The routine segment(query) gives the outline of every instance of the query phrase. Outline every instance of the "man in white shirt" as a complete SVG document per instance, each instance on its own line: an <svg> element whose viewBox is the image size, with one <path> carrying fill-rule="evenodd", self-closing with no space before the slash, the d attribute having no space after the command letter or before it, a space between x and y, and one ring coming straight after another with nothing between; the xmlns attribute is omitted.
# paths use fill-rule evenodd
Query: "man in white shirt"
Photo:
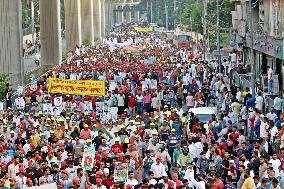
<svg viewBox="0 0 284 189"><path fill-rule="evenodd" d="M277 115L274 110L274 107L271 107L271 110L268 114L267 112L267 116L268 120L275 122L276 118L277 120Z"/></svg>
<svg viewBox="0 0 284 189"><path fill-rule="evenodd" d="M274 100L274 107L276 111L277 116L280 116L282 110L283 104L283 100L281 99L277 96Z"/></svg>
<svg viewBox="0 0 284 189"><path fill-rule="evenodd" d="M274 171L275 171L275 177L278 177L280 173L279 170L280 164L281 166L281 162L277 157L277 153L273 153L272 159L268 162L271 163Z"/></svg>
<svg viewBox="0 0 284 189"><path fill-rule="evenodd" d="M129 171L128 176L128 178L126 184L127 185L129 184L133 186L140 184L138 182L134 177L134 172L133 171Z"/></svg>
<svg viewBox="0 0 284 189"><path fill-rule="evenodd" d="M272 67L271 69L268 65L267 69L268 68L267 72L268 80L268 93L270 93L270 95L273 91L273 72Z"/></svg>
<svg viewBox="0 0 284 189"><path fill-rule="evenodd" d="M163 176L166 172L165 166L161 163L162 159L162 157L161 156L157 156L156 161L156 162L151 165L151 172L152 170L154 174L154 178L157 179L159 179L163 177Z"/></svg>
<svg viewBox="0 0 284 189"><path fill-rule="evenodd" d="M255 104L255 108L257 108L261 113L263 109L263 104L264 100L263 97L262 97L260 92L258 92L258 96L256 97Z"/></svg>

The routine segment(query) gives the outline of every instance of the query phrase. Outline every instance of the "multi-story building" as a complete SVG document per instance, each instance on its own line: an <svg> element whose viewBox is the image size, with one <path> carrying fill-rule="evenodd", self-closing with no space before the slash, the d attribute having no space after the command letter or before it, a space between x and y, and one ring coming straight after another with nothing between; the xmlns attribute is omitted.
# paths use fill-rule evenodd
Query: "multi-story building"
<svg viewBox="0 0 284 189"><path fill-rule="evenodd" d="M267 67L269 66L273 69L275 76L274 89L275 93L283 93L284 67L283 40L284 34L283 26L284 22L284 0L252 0L252 10L249 6L249 0L231 0L235 5L235 10L232 11L232 21L234 30L237 38L241 39L243 45L239 49L238 53L241 57L245 65L250 65L250 53L252 53L255 61L255 70L257 81L262 82L264 92L266 87L264 78L267 72ZM253 45L251 45L250 31L252 30L253 34ZM252 19L253 26L251 30L250 26L250 19Z"/></svg>

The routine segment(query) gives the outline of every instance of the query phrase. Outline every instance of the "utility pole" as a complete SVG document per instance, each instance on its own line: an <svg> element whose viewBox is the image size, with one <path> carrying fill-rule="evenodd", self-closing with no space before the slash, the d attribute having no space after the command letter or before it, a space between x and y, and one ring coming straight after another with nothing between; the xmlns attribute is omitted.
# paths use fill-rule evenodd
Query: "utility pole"
<svg viewBox="0 0 284 189"><path fill-rule="evenodd" d="M251 77L251 81L250 85L251 83L252 96L255 97L255 66L256 68L253 54L253 22L252 5L252 0L249 0L250 19L249 25L250 31L249 36L250 34L250 56L251 70L252 74Z"/></svg>
<svg viewBox="0 0 284 189"><path fill-rule="evenodd" d="M165 13L166 19L165 17L166 21L166 31L168 31L168 7L166 3L166 0L164 1L165 3Z"/></svg>
<svg viewBox="0 0 284 189"><path fill-rule="evenodd" d="M173 0L174 12L174 30L176 27L176 23L177 13L176 4L176 0Z"/></svg>
<svg viewBox="0 0 284 189"><path fill-rule="evenodd" d="M222 66L221 61L220 46L220 0L217 0L217 42L218 60L217 58L219 67L219 72L220 74L222 69L221 68Z"/></svg>
<svg viewBox="0 0 284 189"><path fill-rule="evenodd" d="M207 0L203 0L204 5L203 18L203 59L204 63L206 59L206 54L207 50L206 45L207 47L206 43L207 33Z"/></svg>
<svg viewBox="0 0 284 189"><path fill-rule="evenodd" d="M34 24L34 0L31 0L31 28L32 32L31 30L32 34L32 44L35 44L35 39L34 35L35 31Z"/></svg>
<svg viewBox="0 0 284 189"><path fill-rule="evenodd" d="M190 13L190 30L192 36L192 10Z"/></svg>
<svg viewBox="0 0 284 189"><path fill-rule="evenodd" d="M151 0L150 7L151 8L150 13L150 20L152 24L153 22L153 5L152 0Z"/></svg>

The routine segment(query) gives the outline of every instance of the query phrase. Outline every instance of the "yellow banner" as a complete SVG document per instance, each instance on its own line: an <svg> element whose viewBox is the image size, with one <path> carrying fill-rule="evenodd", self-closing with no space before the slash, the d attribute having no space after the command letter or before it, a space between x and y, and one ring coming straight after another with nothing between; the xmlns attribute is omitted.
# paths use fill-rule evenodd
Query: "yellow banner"
<svg viewBox="0 0 284 189"><path fill-rule="evenodd" d="M60 93L67 94L80 95L99 96L105 96L105 81L98 80L92 81L94 80L73 80L63 79L53 78L49 78L48 81L48 92L51 93Z"/></svg>
<svg viewBox="0 0 284 189"><path fill-rule="evenodd" d="M147 28L135 27L134 30L138 32L152 32L153 30L153 28Z"/></svg>

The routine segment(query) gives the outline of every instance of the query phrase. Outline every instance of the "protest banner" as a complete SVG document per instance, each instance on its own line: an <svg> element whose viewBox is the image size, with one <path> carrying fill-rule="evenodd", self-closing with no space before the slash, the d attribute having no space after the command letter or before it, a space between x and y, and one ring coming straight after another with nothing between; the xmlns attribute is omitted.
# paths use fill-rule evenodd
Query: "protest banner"
<svg viewBox="0 0 284 189"><path fill-rule="evenodd" d="M57 189L57 184L56 183L52 183L50 184L46 184L38 186L28 187L30 189Z"/></svg>
<svg viewBox="0 0 284 189"><path fill-rule="evenodd" d="M80 95L99 96L105 96L105 81L97 80L73 80L63 79L53 78L49 78L48 81L48 92L51 93L67 94Z"/></svg>
<svg viewBox="0 0 284 189"><path fill-rule="evenodd" d="M92 169L94 165L95 155L95 151L86 151L83 153L82 164L82 168L86 171L92 171Z"/></svg>
<svg viewBox="0 0 284 189"><path fill-rule="evenodd" d="M128 178L128 168L126 164L123 163L119 163L115 165L114 174L114 182L127 182Z"/></svg>
<svg viewBox="0 0 284 189"><path fill-rule="evenodd" d="M153 30L153 28L144 28L138 27L134 27L134 30L138 32L152 32Z"/></svg>

